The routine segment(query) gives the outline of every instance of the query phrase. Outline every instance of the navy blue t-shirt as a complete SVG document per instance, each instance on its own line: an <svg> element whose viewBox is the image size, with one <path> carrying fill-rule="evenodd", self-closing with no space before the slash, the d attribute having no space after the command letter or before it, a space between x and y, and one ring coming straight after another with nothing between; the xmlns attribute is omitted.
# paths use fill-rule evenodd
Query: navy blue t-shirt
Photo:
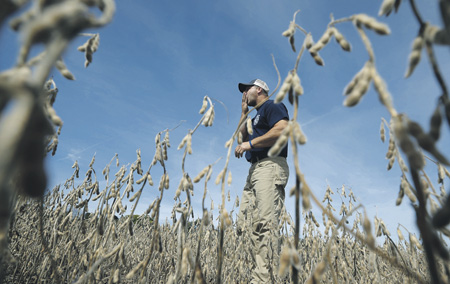
<svg viewBox="0 0 450 284"><path fill-rule="evenodd" d="M255 116L252 120L253 134L248 136L250 141L255 138L263 135L269 131L277 122L284 119L289 120L288 112L286 107L283 103L275 104L273 100L268 100L259 107ZM245 156L248 161L251 161L252 156L265 157L267 156L267 153L271 147L259 148L255 148L250 150L245 153ZM287 157L287 144L280 153L279 156L283 157Z"/></svg>

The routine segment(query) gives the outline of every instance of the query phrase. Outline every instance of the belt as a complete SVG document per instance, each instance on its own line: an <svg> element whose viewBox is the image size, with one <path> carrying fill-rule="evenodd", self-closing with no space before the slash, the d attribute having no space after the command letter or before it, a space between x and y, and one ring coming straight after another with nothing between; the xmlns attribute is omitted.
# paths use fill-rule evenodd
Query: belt
<svg viewBox="0 0 450 284"><path fill-rule="evenodd" d="M266 155L262 155L260 156L256 156L251 158L250 163L253 164L262 160L266 158L268 158L268 156ZM278 156L281 157L283 156ZM285 158L287 157L282 157Z"/></svg>
<svg viewBox="0 0 450 284"><path fill-rule="evenodd" d="M252 164L253 164L268 157L267 155L262 155L260 156L252 156L250 162Z"/></svg>

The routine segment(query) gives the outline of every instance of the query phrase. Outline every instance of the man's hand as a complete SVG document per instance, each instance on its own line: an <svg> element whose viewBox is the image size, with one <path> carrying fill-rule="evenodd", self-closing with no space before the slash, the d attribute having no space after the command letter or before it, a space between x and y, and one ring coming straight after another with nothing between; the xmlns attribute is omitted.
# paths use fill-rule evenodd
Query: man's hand
<svg viewBox="0 0 450 284"><path fill-rule="evenodd" d="M243 143L237 146L236 145L235 152L235 157L240 158L243 156L244 152L250 150L251 148L249 142L243 142Z"/></svg>
<svg viewBox="0 0 450 284"><path fill-rule="evenodd" d="M241 104L242 110L242 114L246 114L248 111L248 105L247 101L246 94L243 93L242 100L242 106Z"/></svg>

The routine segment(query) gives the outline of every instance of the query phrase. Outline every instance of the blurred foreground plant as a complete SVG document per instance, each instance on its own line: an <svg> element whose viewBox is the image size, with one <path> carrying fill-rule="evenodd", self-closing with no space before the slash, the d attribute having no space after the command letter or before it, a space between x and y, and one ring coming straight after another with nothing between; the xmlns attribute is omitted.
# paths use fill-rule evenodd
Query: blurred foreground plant
<svg viewBox="0 0 450 284"><path fill-rule="evenodd" d="M10 217L18 193L31 197L42 198L47 185L46 174L43 166L46 151L51 151L54 155L58 142L58 135L61 131L62 121L55 111L53 105L58 90L53 79L48 79L52 68L56 67L67 79L75 79L66 67L61 57L71 40L79 34L82 30L101 27L110 22L114 13L115 7L113 0L82 1L23 1L1 0L0 25L15 11L23 7L28 9L19 16L11 20L10 24L13 29L20 32L22 39L21 45L17 58L16 65L0 73L0 217L0 263L9 258L6 249L7 235ZM34 58L29 57L31 49L38 44L44 44L44 50ZM90 8L99 8L103 13L97 18L91 13ZM86 48L91 58L94 50L89 43ZM43 243L45 252L47 246Z"/></svg>
<svg viewBox="0 0 450 284"><path fill-rule="evenodd" d="M417 225L421 235L423 246L427 259L429 273L433 283L440 283L447 279L448 266L444 265L444 270L440 269L439 258L445 263L449 260L449 254L441 234L450 237L449 231L443 227L450 223L450 212L448 199L443 187L444 173L449 173L444 167L450 165L449 161L437 148L436 143L439 139L442 121L445 117L450 127L450 101L448 97L448 90L441 74L433 49L433 44L441 44L450 45L449 29L450 11L448 1L440 1L441 12L444 24L443 28L433 26L423 21L413 0L410 0L410 5L419 24L418 36L414 41L405 77L410 77L420 60L422 48L425 48L435 76L442 91L436 108L430 120L430 129L427 134L419 124L409 119L407 115L396 110L390 93L384 80L376 69L374 50L365 30L371 30L381 35L391 34L388 26L371 17L364 14L358 14L342 19L336 20L332 17L327 29L316 43L312 40L312 36L294 22L297 11L292 22L282 36L288 37L293 51L296 52L294 36L296 29L304 32L305 38L294 69L289 72L277 96L276 101L282 101L287 93L289 96L289 101L296 109L297 97L303 93L296 75L299 59L306 48L317 64L323 66L324 62L318 52L325 47L333 36L344 51L351 51L351 46L335 26L347 22L352 22L359 34L369 55L369 59L347 86L344 91L345 98L344 105L350 107L357 105L368 91L372 83L381 103L385 106L391 116L391 123L382 122L381 129L382 140L385 140L385 123L389 128L390 138L388 154L386 156L389 160L388 170L392 168L394 161L398 160L403 175L397 205L399 205L405 192L410 198L416 212ZM428 151L435 159L439 172L441 187L441 195L437 194L430 180L424 171L425 157L422 150ZM302 193L304 210L308 210L310 206L309 200L311 196L324 213L333 219L332 212L323 208L307 186L299 187L304 180L295 160L297 181L295 193L299 197L299 189ZM393 264L404 271L408 271L406 265L388 257L376 248L370 232L370 224L367 219L364 226L367 238L361 239L358 235L354 235L363 241L380 256L385 257ZM384 0L380 9L379 15L389 15L393 10L397 11L401 3L400 0ZM295 156L296 142L292 127L290 131ZM296 276L296 266L293 266L292 282L298 283ZM405 154L409 167L405 165L398 148ZM316 273L310 278L313 284L320 279ZM433 196L437 198L438 203L443 207L438 210L438 204L433 200ZM429 201L433 210L430 212L426 206ZM407 171L411 174L412 184L407 177ZM416 238L412 238L417 246L421 246ZM296 240L298 237L298 223L296 223ZM324 267L322 264L319 269L323 272ZM296 216L300 209L296 207ZM287 142L280 137L279 141ZM331 261L325 259L325 264ZM411 271L407 273L412 276ZM428 188L432 189L431 193Z"/></svg>

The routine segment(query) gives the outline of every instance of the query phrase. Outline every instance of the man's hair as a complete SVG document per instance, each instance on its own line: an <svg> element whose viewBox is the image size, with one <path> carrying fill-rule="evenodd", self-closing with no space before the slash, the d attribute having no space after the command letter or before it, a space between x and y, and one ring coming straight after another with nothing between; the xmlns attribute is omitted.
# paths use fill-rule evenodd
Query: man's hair
<svg viewBox="0 0 450 284"><path fill-rule="evenodd" d="M262 88L262 87L256 86L259 87L266 96L268 96L268 93L266 92L267 91Z"/></svg>

